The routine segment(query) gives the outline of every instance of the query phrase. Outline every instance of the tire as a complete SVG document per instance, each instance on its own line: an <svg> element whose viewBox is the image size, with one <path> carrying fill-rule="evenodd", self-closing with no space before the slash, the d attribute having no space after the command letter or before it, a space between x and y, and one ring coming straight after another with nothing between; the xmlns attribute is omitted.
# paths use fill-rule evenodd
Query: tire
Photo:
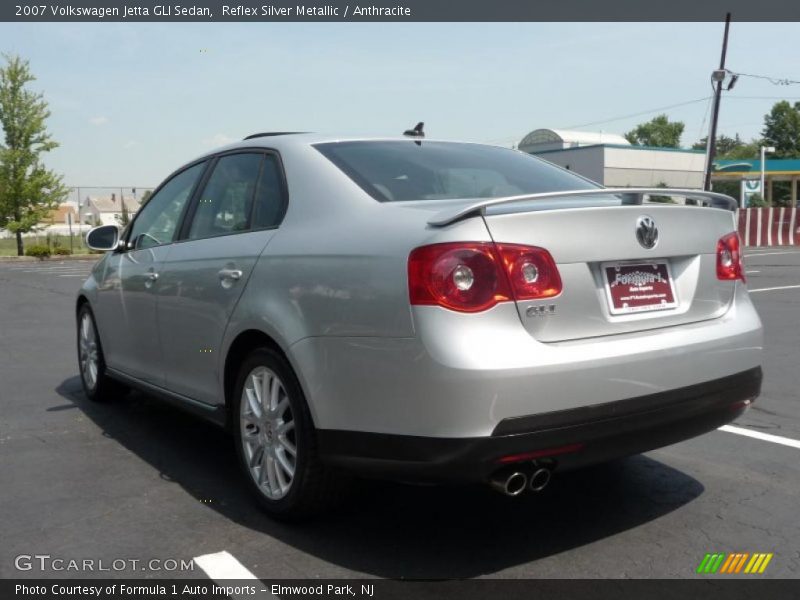
<svg viewBox="0 0 800 600"><path fill-rule="evenodd" d="M108 377L101 344L93 314L87 302L79 308L77 319L77 350L79 371L84 393L88 399L94 402L106 402L125 394L128 390L125 386Z"/></svg>
<svg viewBox="0 0 800 600"><path fill-rule="evenodd" d="M302 390L291 367L283 356L271 348L265 347L251 352L240 366L234 392L231 417L238 459L250 488L262 508L276 518L288 520L318 514L331 506L340 496L343 489L343 481L340 475L325 467L318 458L315 430Z"/></svg>

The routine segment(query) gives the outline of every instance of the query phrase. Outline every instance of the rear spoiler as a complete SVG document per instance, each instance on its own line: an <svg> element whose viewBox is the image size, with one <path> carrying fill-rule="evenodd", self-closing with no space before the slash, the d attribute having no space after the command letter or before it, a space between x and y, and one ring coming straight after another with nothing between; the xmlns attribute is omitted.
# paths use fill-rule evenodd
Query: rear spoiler
<svg viewBox="0 0 800 600"><path fill-rule="evenodd" d="M706 201L710 207L736 211L738 207L737 201L731 197L723 194L701 190L662 188L599 188L595 189L560 191L493 198L477 201L464 206L447 209L438 213L427 222L430 226L439 227L447 225L474 214L485 214L485 208L522 201L589 196L621 195L623 205L637 205L644 204L644 196L678 196L690 199L698 199Z"/></svg>

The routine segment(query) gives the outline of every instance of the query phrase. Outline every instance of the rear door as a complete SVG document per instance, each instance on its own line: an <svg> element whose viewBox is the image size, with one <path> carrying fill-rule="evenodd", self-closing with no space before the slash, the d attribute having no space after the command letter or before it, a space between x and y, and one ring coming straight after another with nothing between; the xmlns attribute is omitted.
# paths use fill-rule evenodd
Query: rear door
<svg viewBox="0 0 800 600"><path fill-rule="evenodd" d="M226 154L218 157L203 189L196 196L182 231L181 240L172 247L165 261L159 283L158 323L161 333L163 358L166 365L166 385L169 390L208 404L223 403L217 368L220 361L218 352L228 320L246 285L258 257L272 238L285 210L286 193L278 156L262 150Z"/></svg>
<svg viewBox="0 0 800 600"><path fill-rule="evenodd" d="M688 206L646 204L631 206L600 206L529 211L510 214L487 214L485 221L495 242L532 245L547 249L554 258L564 285L560 296L546 300L518 302L518 309L525 328L537 339L544 342L555 342L639 331L712 319L725 313L733 297L736 282L718 280L716 274L716 246L719 239L734 230L733 213L725 210Z"/></svg>

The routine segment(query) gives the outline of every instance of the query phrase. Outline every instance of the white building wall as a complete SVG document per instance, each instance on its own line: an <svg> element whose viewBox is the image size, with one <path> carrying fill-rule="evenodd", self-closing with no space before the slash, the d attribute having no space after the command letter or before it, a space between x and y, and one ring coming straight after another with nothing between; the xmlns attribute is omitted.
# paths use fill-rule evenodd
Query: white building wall
<svg viewBox="0 0 800 600"><path fill-rule="evenodd" d="M118 217L121 216L121 213L107 213L99 213L101 223L98 224L105 225L119 225Z"/></svg>
<svg viewBox="0 0 800 600"><path fill-rule="evenodd" d="M644 187L657 186L663 183L669 187L698 189L702 187L705 162L705 154L701 153L648 149L605 147L604 185L612 187L640 186Z"/></svg>
<svg viewBox="0 0 800 600"><path fill-rule="evenodd" d="M545 152L536 156L573 171L607 187L654 187L665 183L668 187L698 189L702 188L705 153L630 147L602 146L598 145L553 152Z"/></svg>
<svg viewBox="0 0 800 600"><path fill-rule="evenodd" d="M604 180L605 178L604 167L604 147L600 146L594 146L582 148L568 149L556 152L547 152L537 156L543 159L570 170L602 185L607 185Z"/></svg>

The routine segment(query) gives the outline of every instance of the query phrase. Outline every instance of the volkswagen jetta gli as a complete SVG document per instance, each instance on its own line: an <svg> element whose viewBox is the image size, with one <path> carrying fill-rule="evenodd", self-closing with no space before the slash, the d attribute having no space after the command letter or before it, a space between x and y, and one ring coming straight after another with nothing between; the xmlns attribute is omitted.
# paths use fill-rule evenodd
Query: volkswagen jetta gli
<svg viewBox="0 0 800 600"><path fill-rule="evenodd" d="M731 198L692 190L606 189L526 153L485 145L409 139L338 139L309 134L259 134L190 162L168 177L123 231L103 225L88 234L89 246L106 251L77 298L78 352L84 390L89 399L106 400L128 387L139 388L230 428L247 481L265 509L288 517L316 510L332 497L343 472L415 482L487 482L508 495L544 488L552 473L652 449L710 431L739 416L760 393L762 326L747 293Z"/></svg>

